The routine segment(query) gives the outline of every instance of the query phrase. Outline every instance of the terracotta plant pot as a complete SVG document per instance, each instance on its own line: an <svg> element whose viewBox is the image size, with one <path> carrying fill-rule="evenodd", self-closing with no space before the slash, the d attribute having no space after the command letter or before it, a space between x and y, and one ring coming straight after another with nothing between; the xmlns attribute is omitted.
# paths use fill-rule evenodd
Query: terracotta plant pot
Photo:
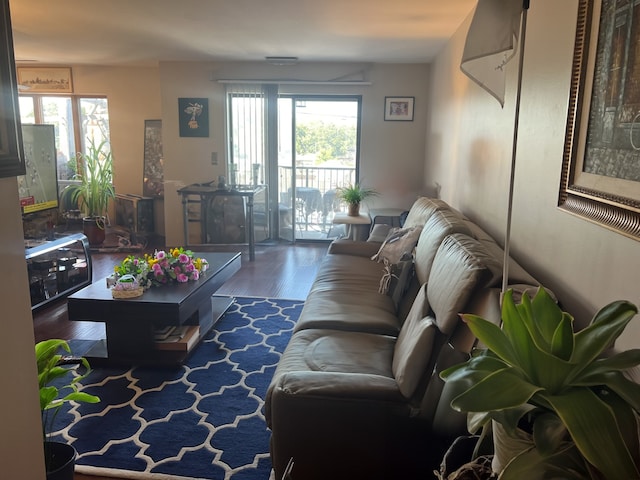
<svg viewBox="0 0 640 480"><path fill-rule="evenodd" d="M96 246L101 245L104 241L106 236L105 229L105 217L84 217L83 220L83 232L87 237L90 246Z"/></svg>
<svg viewBox="0 0 640 480"><path fill-rule="evenodd" d="M350 203L352 204L348 204L348 215L351 216L359 216L360 210L360 203Z"/></svg>

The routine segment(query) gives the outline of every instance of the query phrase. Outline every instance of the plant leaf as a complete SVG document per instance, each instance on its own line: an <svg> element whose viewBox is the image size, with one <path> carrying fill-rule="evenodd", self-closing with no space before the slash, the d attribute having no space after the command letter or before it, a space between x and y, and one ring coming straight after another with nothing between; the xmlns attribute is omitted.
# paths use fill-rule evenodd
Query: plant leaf
<svg viewBox="0 0 640 480"><path fill-rule="evenodd" d="M562 395L548 397L549 401L567 428L573 440L585 459L601 471L605 478L616 479L623 479L640 478L640 475L624 442L616 421L616 417L609 406L601 400L590 389L573 389Z"/></svg>
<svg viewBox="0 0 640 480"><path fill-rule="evenodd" d="M566 314L560 308L555 301L543 287L539 287L531 303L532 316L535 320L535 326L549 347L553 346L553 339L556 334L558 326L563 320ZM546 351L551 352L551 348L547 348Z"/></svg>
<svg viewBox="0 0 640 480"><path fill-rule="evenodd" d="M590 364L615 342L633 316L637 313L637 307L629 302L625 301L615 301L604 307L597 313L589 326L575 334L575 347L572 362L585 367ZM574 375L580 372L582 370L577 370ZM572 381L575 376L567 380Z"/></svg>
<svg viewBox="0 0 640 480"><path fill-rule="evenodd" d="M563 313L551 340L551 354L566 361L570 361L574 348L573 318L570 315Z"/></svg>
<svg viewBox="0 0 640 480"><path fill-rule="evenodd" d="M580 377L580 381L573 382L577 386L585 386L589 387L600 386L605 386L625 400L636 412L640 413L640 385L637 383L625 377L623 373L613 371L608 373L602 372L595 373L591 375Z"/></svg>
<svg viewBox="0 0 640 480"><path fill-rule="evenodd" d="M543 413L535 418L533 426L533 434L534 442L538 451L544 456L549 456L556 452L567 439L568 433L566 428L557 415L550 413Z"/></svg>
<svg viewBox="0 0 640 480"><path fill-rule="evenodd" d="M503 330L494 324L478 316L470 314L463 314L462 318L467 324L476 337L494 353L498 357L510 365L517 365L519 364L517 355L513 348L509 339Z"/></svg>
<svg viewBox="0 0 640 480"><path fill-rule="evenodd" d="M470 412L485 412L513 408L527 402L533 394L542 389L525 380L511 368L506 368L489 375L452 400L451 405L455 410Z"/></svg>
<svg viewBox="0 0 640 480"><path fill-rule="evenodd" d="M534 341L531 335L535 333L535 328L530 327L533 323L529 301L529 297L524 294L521 306L516 306L513 300L513 290L508 290L503 298L502 309L502 315L503 329L513 348L514 354L517 358L517 363L511 365L520 367L531 377L531 370L526 366L534 364L532 349L530 347Z"/></svg>
<svg viewBox="0 0 640 480"><path fill-rule="evenodd" d="M45 410L58 395L58 388L51 386L46 387L39 388L40 406L41 410Z"/></svg>

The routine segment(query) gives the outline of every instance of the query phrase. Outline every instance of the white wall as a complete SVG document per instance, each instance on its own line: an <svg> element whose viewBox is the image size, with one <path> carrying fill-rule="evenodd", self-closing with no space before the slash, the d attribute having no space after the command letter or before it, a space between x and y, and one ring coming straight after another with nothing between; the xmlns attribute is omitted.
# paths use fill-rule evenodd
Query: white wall
<svg viewBox="0 0 640 480"><path fill-rule="evenodd" d="M332 94L363 95L363 107L360 176L363 183L380 191L381 196L376 200L388 207L409 207L423 188L422 182L426 124L428 116L428 92L429 65L302 64L294 67L275 67L261 63L193 63L167 62L160 65L163 126L163 141L165 161L165 218L167 245L174 245L184 243L181 200L176 191L183 186L193 183L213 180L219 175L226 175L225 166L224 85L215 80L222 79L259 79L292 78L308 80L327 80L341 78L364 71L367 80L372 82L372 86L306 86L294 85L283 87L283 93ZM209 99L210 122L210 136L206 138L179 138L177 99L181 97L204 97ZM415 96L415 117L413 122L384 122L384 96ZM211 152L218 152L219 163L217 167L211 165Z"/></svg>
<svg viewBox="0 0 640 480"><path fill-rule="evenodd" d="M559 210L557 204L564 143L578 0L537 0L531 3L528 20L516 172L511 253L541 281L556 292L565 308L583 324L601 307L614 300L627 299L640 306L640 243ZM496 101L464 76L459 69L459 62L471 17L469 17L438 57L433 66L430 129L425 161L425 183L439 182L442 186L442 197L485 226L488 231L502 241L505 223L515 98L516 62L509 64L506 107L502 110ZM619 343L623 349L640 345L640 315L632 321Z"/></svg>
<svg viewBox="0 0 640 480"><path fill-rule="evenodd" d="M0 179L0 216L2 223L0 230L0 262L3 272L0 278L0 303L2 307L2 347L0 351L0 362L3 374L3 391L0 397L0 423L2 430L0 437L0 470L4 479L33 479L44 478L44 462L36 364L34 350L33 322L31 312L21 215L18 200L17 180L13 177ZM16 289L16 284L23 287Z"/></svg>

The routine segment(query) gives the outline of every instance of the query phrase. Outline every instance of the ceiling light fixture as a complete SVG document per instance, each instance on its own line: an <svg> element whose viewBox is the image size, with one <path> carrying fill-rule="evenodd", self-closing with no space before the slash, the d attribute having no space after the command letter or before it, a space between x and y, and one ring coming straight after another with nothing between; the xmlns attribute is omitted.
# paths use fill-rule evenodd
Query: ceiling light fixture
<svg viewBox="0 0 640 480"><path fill-rule="evenodd" d="M298 62L298 57L273 56L268 56L264 58L269 64L279 66L285 66L296 65Z"/></svg>

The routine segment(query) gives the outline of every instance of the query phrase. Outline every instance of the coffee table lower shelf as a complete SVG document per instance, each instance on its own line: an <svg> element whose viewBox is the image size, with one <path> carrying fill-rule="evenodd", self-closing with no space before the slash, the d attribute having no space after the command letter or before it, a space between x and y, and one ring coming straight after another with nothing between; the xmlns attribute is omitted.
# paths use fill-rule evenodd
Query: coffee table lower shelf
<svg viewBox="0 0 640 480"><path fill-rule="evenodd" d="M198 325L187 325L188 329L181 340L170 343L154 342L151 349L138 349L130 350L120 342L120 333L108 332L108 337L97 341L83 356L87 359L92 366L134 365L148 365L161 366L182 364L202 341L206 335L234 302L235 298L231 296L223 296L215 295L211 297L212 311L210 321L202 322ZM129 330L123 334L131 338L133 334ZM113 349L117 349L117 355L113 354Z"/></svg>

